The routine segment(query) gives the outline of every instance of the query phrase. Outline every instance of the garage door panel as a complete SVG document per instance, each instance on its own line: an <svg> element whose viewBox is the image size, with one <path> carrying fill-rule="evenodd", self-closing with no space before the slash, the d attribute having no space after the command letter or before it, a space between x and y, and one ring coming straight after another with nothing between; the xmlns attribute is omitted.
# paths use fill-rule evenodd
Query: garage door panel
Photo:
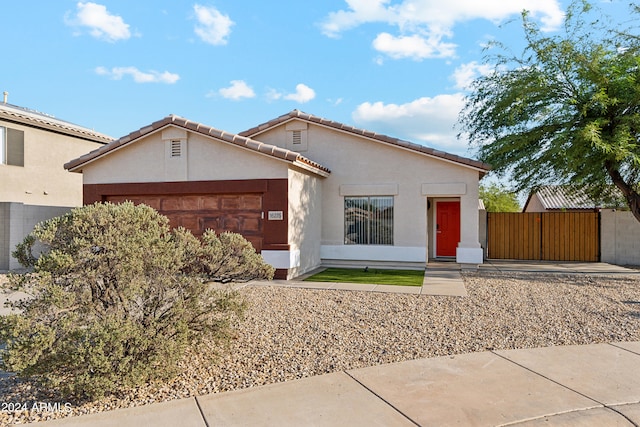
<svg viewBox="0 0 640 427"><path fill-rule="evenodd" d="M201 197L201 209L206 210L219 210L220 208L220 198L216 195L207 195Z"/></svg>
<svg viewBox="0 0 640 427"><path fill-rule="evenodd" d="M201 233L202 228L200 225L200 221L198 215L190 214L181 214L180 217L181 218L180 225L185 228L195 233L196 230Z"/></svg>
<svg viewBox="0 0 640 427"><path fill-rule="evenodd" d="M220 226L219 217L201 216L199 218L199 228L203 230L209 229L213 230L217 232L220 228Z"/></svg>
<svg viewBox="0 0 640 427"><path fill-rule="evenodd" d="M239 218L238 218L226 216L222 219L222 227L223 231L225 231L237 233L241 231L240 221Z"/></svg>
<svg viewBox="0 0 640 427"><path fill-rule="evenodd" d="M185 196L180 199L181 205L181 209L184 210L197 210L201 209L202 197L200 196Z"/></svg>
<svg viewBox="0 0 640 427"><path fill-rule="evenodd" d="M242 201L241 196L237 196L229 196L221 198L221 202L220 209L223 210L227 210L236 211L242 209Z"/></svg>
<svg viewBox="0 0 640 427"><path fill-rule="evenodd" d="M243 196L241 200L242 204L242 210L262 210L262 195L246 195L248 196Z"/></svg>
<svg viewBox="0 0 640 427"><path fill-rule="evenodd" d="M169 196L161 198L160 207L158 210L167 211L174 211L181 210L181 203L178 197L173 196L173 197Z"/></svg>
<svg viewBox="0 0 640 427"><path fill-rule="evenodd" d="M245 217L242 221L242 229L246 232L260 232L261 228L261 219L259 218L253 217Z"/></svg>

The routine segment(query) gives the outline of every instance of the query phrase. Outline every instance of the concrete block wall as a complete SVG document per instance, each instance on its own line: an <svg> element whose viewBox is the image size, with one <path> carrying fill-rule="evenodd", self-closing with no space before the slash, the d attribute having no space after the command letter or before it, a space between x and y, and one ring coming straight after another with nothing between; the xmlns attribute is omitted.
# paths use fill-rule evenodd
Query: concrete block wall
<svg viewBox="0 0 640 427"><path fill-rule="evenodd" d="M640 222L637 221L631 212L607 209L601 211L601 227L600 231L601 241L601 261L619 265L640 265Z"/></svg>
<svg viewBox="0 0 640 427"><path fill-rule="evenodd" d="M70 211L72 207L47 206L27 205L22 203L10 202L0 202L0 270L12 270L22 268L16 259L11 256L11 252L15 250L16 245L21 242L33 229L35 225L41 222L64 214Z"/></svg>
<svg viewBox="0 0 640 427"><path fill-rule="evenodd" d="M11 203L0 203L0 270L6 270L9 268L10 246L10 224L11 226L10 217L10 207Z"/></svg>

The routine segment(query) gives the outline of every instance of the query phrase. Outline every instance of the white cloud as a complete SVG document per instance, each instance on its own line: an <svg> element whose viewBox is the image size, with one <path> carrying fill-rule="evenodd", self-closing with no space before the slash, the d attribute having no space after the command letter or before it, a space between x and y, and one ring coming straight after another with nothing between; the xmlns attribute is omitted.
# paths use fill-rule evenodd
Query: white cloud
<svg viewBox="0 0 640 427"><path fill-rule="evenodd" d="M382 22L387 21L388 11L385 6L390 0L345 0L351 10L347 11L343 11L331 12L328 17L321 25L322 30L324 34L330 37L338 37L339 33L367 22Z"/></svg>
<svg viewBox="0 0 640 427"><path fill-rule="evenodd" d="M231 80L231 86L219 90L219 94L225 98L235 100L239 100L243 98L251 98L255 97L255 93L251 87L247 85L245 81L239 80Z"/></svg>
<svg viewBox="0 0 640 427"><path fill-rule="evenodd" d="M321 28L324 34L330 37L336 37L346 30L368 23L382 23L397 27L400 35L394 36L384 32L377 36L374 47L393 58L422 58L436 56L453 56L455 45L442 42L442 38L454 36L452 31L456 24L479 19L500 22L518 15L525 9L530 11L531 16L540 20L544 31L551 31L559 28L562 23L564 15L558 0L448 0L444 2L438 2L431 0L404 0L393 5L389 0L345 0L348 6L346 10L331 12L321 24Z"/></svg>
<svg viewBox="0 0 640 427"><path fill-rule="evenodd" d="M96 67L95 72L99 75L107 76L115 80L120 80L127 75L131 76L136 83L158 83L173 84L177 82L180 78L178 74L171 73L167 71L161 73L156 71L143 72L134 67L115 67L110 70L104 67Z"/></svg>
<svg viewBox="0 0 640 427"><path fill-rule="evenodd" d="M224 15L214 7L208 7L196 4L194 9L198 23L193 31L206 43L214 45L223 45L227 44L229 36L231 32L231 28L235 23L230 19L228 15Z"/></svg>
<svg viewBox="0 0 640 427"><path fill-rule="evenodd" d="M454 127L464 103L464 95L459 93L420 98L404 104L386 104L382 102L371 103L367 102L360 104L351 115L358 126L366 128L374 127L383 133L407 139L414 142L461 153L466 150L466 142L457 140L457 133Z"/></svg>
<svg viewBox="0 0 640 427"><path fill-rule="evenodd" d="M300 83L301 84L296 85L296 93L285 94L273 88L269 89L266 95L268 101L274 101L282 99L294 101L300 103L305 103L314 99L316 95L315 91L311 88L304 84Z"/></svg>
<svg viewBox="0 0 640 427"><path fill-rule="evenodd" d="M284 99L289 100L295 101L299 103L305 103L315 98L315 91L311 88L302 83L297 85L296 86L296 92L288 95L284 95Z"/></svg>
<svg viewBox="0 0 640 427"><path fill-rule="evenodd" d="M477 78L488 74L493 71L491 66L484 64L480 64L475 61L471 62L460 66L453 72L452 78L455 83L455 88L459 90L468 90L472 82Z"/></svg>
<svg viewBox="0 0 640 427"><path fill-rule="evenodd" d="M385 54L394 59L410 58L416 60L421 60L426 58L441 57L449 57L454 55L456 45L449 43L443 43L440 37L433 37L426 39L420 35L404 36L396 37L388 33L384 32L379 34L373 42L373 47L378 51Z"/></svg>
<svg viewBox="0 0 640 427"><path fill-rule="evenodd" d="M67 25L78 27L88 27L90 33L93 37L111 42L128 39L131 35L128 24L126 24L120 16L114 15L108 12L106 6L90 2L77 2L77 14L71 18L68 13L65 19Z"/></svg>
<svg viewBox="0 0 640 427"><path fill-rule="evenodd" d="M267 93L266 96L268 101L274 101L278 100L282 98L283 94L275 89L271 88L270 88Z"/></svg>

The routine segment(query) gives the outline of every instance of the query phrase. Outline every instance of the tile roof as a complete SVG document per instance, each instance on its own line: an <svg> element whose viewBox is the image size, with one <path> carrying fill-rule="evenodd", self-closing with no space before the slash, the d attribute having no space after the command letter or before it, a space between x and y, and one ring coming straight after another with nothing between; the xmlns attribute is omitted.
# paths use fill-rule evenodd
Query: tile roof
<svg viewBox="0 0 640 427"><path fill-rule="evenodd" d="M106 144L114 139L109 136L53 117L36 111L6 103L0 103L0 120L4 120L13 122L67 135L87 140Z"/></svg>
<svg viewBox="0 0 640 427"><path fill-rule="evenodd" d="M322 176L327 176L331 173L329 169L295 152L272 145L260 142L247 137L227 132L174 115L170 115L164 118L131 133L91 152L69 162L64 165L65 169L73 171L80 171L82 166L119 148L131 143L140 138L167 126L171 125L183 128L189 131L212 137L225 142L286 161L310 170L315 173Z"/></svg>
<svg viewBox="0 0 640 427"><path fill-rule="evenodd" d="M594 209L604 207L619 207L620 203L616 201L620 196L613 187L611 193L602 197L603 200L596 201L581 187L570 185L548 185L539 187L538 189L531 193L525 204L524 210L525 210L532 196L535 194L544 208L548 210L575 210Z"/></svg>
<svg viewBox="0 0 640 427"><path fill-rule="evenodd" d="M298 110L293 110L288 113L260 125L239 133L239 135L253 137L263 132L293 119L300 119L312 123L372 139L380 142L389 144L414 151L434 157L471 167L480 170L483 175L491 169L490 165L479 161L452 154L421 145L413 143L396 138L351 126L309 114L303 112Z"/></svg>

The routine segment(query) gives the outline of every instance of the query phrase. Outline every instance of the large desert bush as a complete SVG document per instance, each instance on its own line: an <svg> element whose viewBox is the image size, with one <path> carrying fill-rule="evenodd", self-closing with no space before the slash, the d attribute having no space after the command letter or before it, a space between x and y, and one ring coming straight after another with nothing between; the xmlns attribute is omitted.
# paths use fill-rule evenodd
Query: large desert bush
<svg viewBox="0 0 640 427"><path fill-rule="evenodd" d="M236 292L216 290L208 282L207 277L223 281L273 277L273 271L241 235L207 232L201 241L184 229L171 230L167 219L148 206L125 203L117 205L106 203L77 208L65 215L39 224L13 254L33 272L11 278L10 285L29 293L31 297L15 304L21 313L0 317L0 340L7 344L1 355L4 369L42 381L45 386L55 388L70 396L93 398L125 388L133 387L152 380L169 378L177 373L178 362L188 347L204 339L221 339L228 330L230 321L242 313L244 303ZM43 251L37 258L32 253L35 244Z"/></svg>

